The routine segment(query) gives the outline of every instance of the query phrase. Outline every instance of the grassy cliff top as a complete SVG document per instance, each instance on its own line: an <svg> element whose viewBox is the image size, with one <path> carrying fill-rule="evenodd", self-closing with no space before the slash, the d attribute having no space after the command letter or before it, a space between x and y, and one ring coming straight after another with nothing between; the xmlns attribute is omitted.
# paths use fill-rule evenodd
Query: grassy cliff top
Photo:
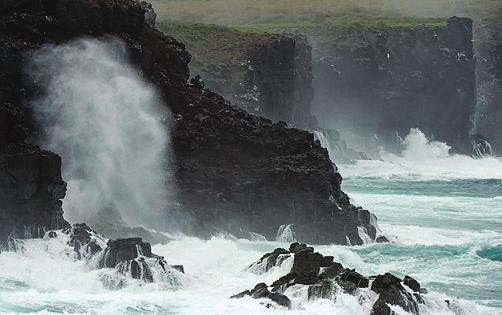
<svg viewBox="0 0 502 315"><path fill-rule="evenodd" d="M223 0L151 0L160 20L164 19L190 21L208 24L212 23L220 25L240 26L245 25L275 25L283 23L290 24L304 24L325 23L337 17L350 16L389 17L394 18L408 17L447 18L455 15L470 17L476 20L495 16L502 17L502 1L498 0L359 0ZM404 19L399 24L408 21L412 24L417 23L412 19ZM394 21L389 24L394 26Z"/></svg>
<svg viewBox="0 0 502 315"><path fill-rule="evenodd" d="M157 27L171 36L177 39L185 44L190 52L194 57L194 61L211 60L212 63L225 62L232 60L236 62L240 62L246 58L246 53L251 44L261 41L271 39L276 35L269 33L266 29L244 28L236 28L207 24L160 20L157 23Z"/></svg>
<svg viewBox="0 0 502 315"><path fill-rule="evenodd" d="M442 28L447 26L447 19L441 18L387 17L341 16L340 16L323 20L322 22L302 21L283 21L275 23L264 24L246 25L237 27L240 31L257 32L270 32L281 31L287 29L303 29L310 30L327 31L335 29L355 29L375 31L383 29L402 29L431 28Z"/></svg>

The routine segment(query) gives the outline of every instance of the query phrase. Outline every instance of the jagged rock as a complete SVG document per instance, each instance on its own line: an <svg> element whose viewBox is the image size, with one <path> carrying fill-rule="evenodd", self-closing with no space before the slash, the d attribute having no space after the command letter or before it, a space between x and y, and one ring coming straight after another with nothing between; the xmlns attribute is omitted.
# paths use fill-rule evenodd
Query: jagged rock
<svg viewBox="0 0 502 315"><path fill-rule="evenodd" d="M340 289L347 294L357 294L361 288L369 288L369 278L373 280L371 290L380 295L372 308L371 315L389 315L394 314L388 304L401 306L404 310L418 315L418 303L424 303L421 293L427 293L417 281L406 275L404 283L416 292L411 295L401 284L400 279L389 273L368 278L360 274L353 269L345 269L340 263L334 262L332 256L323 256L319 253L315 253L313 248L296 242L290 245L289 250L277 249L273 252L290 253L295 254L296 269L303 272L299 273L293 272L293 266L289 273L279 278L270 285L272 293L286 294L288 288L294 285L301 285L308 286L307 292L309 300L322 299L336 300L336 294ZM247 290L231 297L240 298L246 296L263 296L267 297L270 292L266 284L261 282L252 290ZM328 267L322 267L322 271L318 266L322 263ZM273 253L269 253L261 257L269 257ZM313 268L312 260L318 261ZM298 255L303 258L297 260Z"/></svg>
<svg viewBox="0 0 502 315"><path fill-rule="evenodd" d="M68 224L62 217L61 199L65 196L66 186L62 179L60 170L61 162L60 157L50 152L41 150L36 146L19 143L13 143L3 142L0 138L0 247L4 246L9 238L22 238L43 237L48 230L61 229Z"/></svg>
<svg viewBox="0 0 502 315"><path fill-rule="evenodd" d="M308 299L310 300L321 299L335 299L336 295L337 289L333 281L329 280L322 280L321 282L313 285L309 286L308 291Z"/></svg>
<svg viewBox="0 0 502 315"><path fill-rule="evenodd" d="M418 306L412 295L406 291L406 290L401 284L401 280L390 273L385 273L387 274L377 276L371 286L371 290L379 294L379 298L375 303L372 310L372 314L379 314L387 315L391 314L390 309L386 304L397 305L401 307L406 311L414 314L418 314Z"/></svg>
<svg viewBox="0 0 502 315"><path fill-rule="evenodd" d="M119 262L133 260L141 256L149 257L153 257L151 250L150 244L143 242L141 238L130 238L126 239L108 240L107 247L105 250L105 254L100 266L107 268L114 268Z"/></svg>
<svg viewBox="0 0 502 315"><path fill-rule="evenodd" d="M288 255L291 253L290 252L286 250L281 248L276 248L273 252L265 254L264 256L260 258L260 260L254 263L250 266L249 267L250 269L255 267L256 266L260 266L259 270L256 270L261 273L269 271L272 267L276 266L281 264L283 260L278 260L278 258L282 255Z"/></svg>
<svg viewBox="0 0 502 315"><path fill-rule="evenodd" d="M407 275L406 275L403 280L403 284L407 286L413 290L415 292L421 292L421 287L419 283L413 278Z"/></svg>
<svg viewBox="0 0 502 315"><path fill-rule="evenodd" d="M321 267L329 267L333 265L334 263L334 257L332 256L323 256L321 260L320 268Z"/></svg>
<svg viewBox="0 0 502 315"><path fill-rule="evenodd" d="M293 267L292 266L291 272L296 274L300 274L309 273L318 274L321 266L323 256L321 254L312 252L314 248L308 247L295 251Z"/></svg>
<svg viewBox="0 0 502 315"><path fill-rule="evenodd" d="M390 241L384 236L379 236L374 240L378 243L385 243Z"/></svg>
<svg viewBox="0 0 502 315"><path fill-rule="evenodd" d="M344 272L339 275L339 279L342 281L349 282L353 283L356 287L361 288L366 288L369 286L369 282L368 278L365 277L360 274L353 269L352 270L348 269L347 268Z"/></svg>
<svg viewBox="0 0 502 315"><path fill-rule="evenodd" d="M276 303L281 306L285 307L289 309L291 308L291 302L288 297L278 292L270 292L266 284L265 283L261 283L256 285L254 289L250 291L248 290L242 292L238 294L230 297L233 298L241 298L245 296L250 296L256 299L268 298Z"/></svg>
<svg viewBox="0 0 502 315"><path fill-rule="evenodd" d="M289 273L272 283L271 287L273 292L284 292L287 288L296 284L309 285L315 284L319 282L320 278L317 274L313 273L307 273L299 274L293 273Z"/></svg>
<svg viewBox="0 0 502 315"><path fill-rule="evenodd" d="M327 267L322 270L321 275L323 275L330 279L333 279L344 272L346 270L345 269L340 263L334 262L333 264Z"/></svg>
<svg viewBox="0 0 502 315"><path fill-rule="evenodd" d="M98 268L116 268L121 274L128 275L135 279L141 279L147 282L154 282L152 267L163 273L169 272L168 268L176 270L183 273L184 269L182 265L173 266L169 266L162 256L159 256L152 253L150 244L143 242L141 238L129 238L125 239L109 240L105 249L98 262Z"/></svg>

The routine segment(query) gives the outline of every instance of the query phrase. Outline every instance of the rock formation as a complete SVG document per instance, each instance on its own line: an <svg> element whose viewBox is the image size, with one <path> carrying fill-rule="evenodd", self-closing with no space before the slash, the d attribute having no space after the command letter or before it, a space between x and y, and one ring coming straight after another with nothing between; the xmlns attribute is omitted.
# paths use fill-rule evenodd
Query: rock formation
<svg viewBox="0 0 502 315"><path fill-rule="evenodd" d="M113 269L120 275L126 278L142 280L146 282L163 281L173 281L176 277L176 272L184 273L184 268L180 265L168 265L163 257L152 253L150 243L143 242L141 238L130 238L111 240L107 240L85 224L75 224L64 229L63 233L69 235L70 238L67 244L73 247L74 255L77 260L85 259L91 267L98 269L108 268ZM108 281L110 279L103 279L106 287L122 286L124 279L115 284ZM48 237L58 237L56 232L50 231Z"/></svg>
<svg viewBox="0 0 502 315"><path fill-rule="evenodd" d="M396 133L404 138L411 128L419 128L431 138L447 143L456 149L466 153L471 151L469 136L472 125L470 119L475 107L476 81L472 39L472 20L454 17L443 21L425 21L416 26L411 18L408 26L391 21L376 21L374 26L355 22L351 25L311 31L314 61L314 84L316 92L312 110L323 127L335 126L349 143L358 141L364 149L385 145L388 149L395 148L394 140ZM356 133L353 140L350 132Z"/></svg>
<svg viewBox="0 0 502 315"><path fill-rule="evenodd" d="M368 211L352 206L340 187L342 179L327 154L310 132L288 128L283 124L275 124L270 120L250 114L232 105L222 97L196 84L188 84L190 55L183 44L152 27L152 13L148 6L132 0L60 0L55 1L7 1L0 6L0 77L2 141L17 148L33 148L22 143L21 130L25 130L34 141L43 130L32 123L31 113L27 100L38 94L36 82L26 82L23 72L25 54L47 43L61 43L83 36L103 37L114 36L124 41L130 50L131 60L158 89L173 113L176 124L173 136L176 180L179 191L179 203L186 221L187 231L204 237L219 232L228 232L241 237L248 237L253 231L273 240L277 230L281 224L294 224L297 239L317 243L361 244L363 240L358 233L362 227L373 240L376 236L373 217ZM51 165L42 169L30 168L31 175L20 179L20 187L15 191L8 190L12 183L2 186L3 200L16 200L18 195L28 196L23 203L31 205L43 201L42 207L30 207L30 211L38 213L47 211L51 220L39 221L37 216L29 216L29 221L20 224L52 228L58 225L56 218L61 218L60 201L63 197L64 184L60 179L58 156L37 151L43 162ZM17 218L22 208L17 200L12 206L2 208L2 220L11 231L13 224L3 218ZM17 169L26 170L27 166L10 164L2 168L3 173L10 174ZM6 149L2 144L2 159L14 159L14 149ZM29 194L34 190L25 184L38 184L40 194ZM26 118L22 123L18 119L19 114ZM48 163L43 155L50 157Z"/></svg>
<svg viewBox="0 0 502 315"><path fill-rule="evenodd" d="M288 34L269 33L243 29L235 29L213 25L195 24L175 22L162 22L159 28L179 40L185 43L193 56L190 68L193 75L200 75L208 88L222 95L232 103L250 112L270 119L274 122L283 121L296 128L309 129L314 129L318 128L316 119L310 114L310 104L313 97L311 48L305 36L296 33Z"/></svg>
<svg viewBox="0 0 502 315"><path fill-rule="evenodd" d="M476 62L477 86L477 103L474 132L481 133L492 146L496 154L502 152L502 51L502 23L493 20L480 23L475 26L475 40Z"/></svg>
<svg viewBox="0 0 502 315"><path fill-rule="evenodd" d="M250 266L249 270L253 272L259 271L263 273L268 272L271 268L280 266L285 263L286 259L292 259L293 263L289 273L269 285L262 283L258 284L251 290L247 290L233 296L230 298L241 298L248 296L258 299L268 299L283 307L291 308L291 302L288 297L288 288L295 285L307 286L308 300L325 299L336 301L337 295L343 292L347 294L357 295L361 289L369 289L378 295L373 305L371 315L388 315L395 314L389 306L397 306L408 312L415 314L419 314L419 304L424 303L424 298L427 293L416 280L409 276L405 276L403 280L389 273L367 278L352 269L344 268L340 263L334 262L332 256L324 256L305 244L295 243L290 245L289 250L278 248L274 252L264 255L261 259ZM260 265L268 268L255 268ZM449 305L452 302L446 301Z"/></svg>

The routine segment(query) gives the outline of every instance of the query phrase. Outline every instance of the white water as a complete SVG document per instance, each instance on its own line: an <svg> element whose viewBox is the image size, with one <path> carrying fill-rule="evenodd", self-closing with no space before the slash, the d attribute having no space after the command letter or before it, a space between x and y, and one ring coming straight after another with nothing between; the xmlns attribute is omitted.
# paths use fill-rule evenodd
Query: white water
<svg viewBox="0 0 502 315"><path fill-rule="evenodd" d="M411 181L420 180L439 180L462 179L497 179L502 178L502 161L495 157L486 157L482 159L474 159L469 156L463 155L453 155L449 153L450 147L444 143L433 141L429 141L421 131L417 129L411 129L409 134L402 143L406 146L401 155L397 155L384 152L380 152L381 160L362 160L353 165L347 165L339 166L341 174L345 177L367 177L400 178Z"/></svg>
<svg viewBox="0 0 502 315"><path fill-rule="evenodd" d="M293 229L294 228L292 224L288 224L286 225L282 225L280 226L276 235L276 241L286 243L291 243L296 241L296 237L295 233Z"/></svg>
<svg viewBox="0 0 502 315"><path fill-rule="evenodd" d="M34 81L42 83L43 96L33 103L38 124L46 130L42 142L44 147L61 155L63 160L63 176L68 184L68 192L64 202L65 218L70 221L90 221L101 211L109 208L118 212L128 224L146 224L160 221L173 188L166 182L167 174L165 164L168 156L169 134L166 121L168 114L154 88L143 80L137 70L129 64L125 44L109 37L107 40L83 39L57 46L48 45L32 54L28 70Z"/></svg>

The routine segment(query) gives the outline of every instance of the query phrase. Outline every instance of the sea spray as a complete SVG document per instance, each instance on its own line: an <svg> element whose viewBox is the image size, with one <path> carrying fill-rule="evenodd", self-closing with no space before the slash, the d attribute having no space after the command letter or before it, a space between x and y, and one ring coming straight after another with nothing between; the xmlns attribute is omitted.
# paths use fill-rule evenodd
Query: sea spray
<svg viewBox="0 0 502 315"><path fill-rule="evenodd" d="M81 39L61 45L46 45L29 56L30 62L26 70L35 83L42 91L42 96L32 102L36 121L42 130L42 146L61 155L63 162L63 177L68 183L67 197L64 201L65 218L71 221L92 221L100 211L111 210L118 213L128 224L140 224L161 227L168 202L174 193L172 187L166 180L169 176L166 166L169 154L169 113L154 88L142 79L139 72L129 64L127 50L124 43L114 38L99 39Z"/></svg>

